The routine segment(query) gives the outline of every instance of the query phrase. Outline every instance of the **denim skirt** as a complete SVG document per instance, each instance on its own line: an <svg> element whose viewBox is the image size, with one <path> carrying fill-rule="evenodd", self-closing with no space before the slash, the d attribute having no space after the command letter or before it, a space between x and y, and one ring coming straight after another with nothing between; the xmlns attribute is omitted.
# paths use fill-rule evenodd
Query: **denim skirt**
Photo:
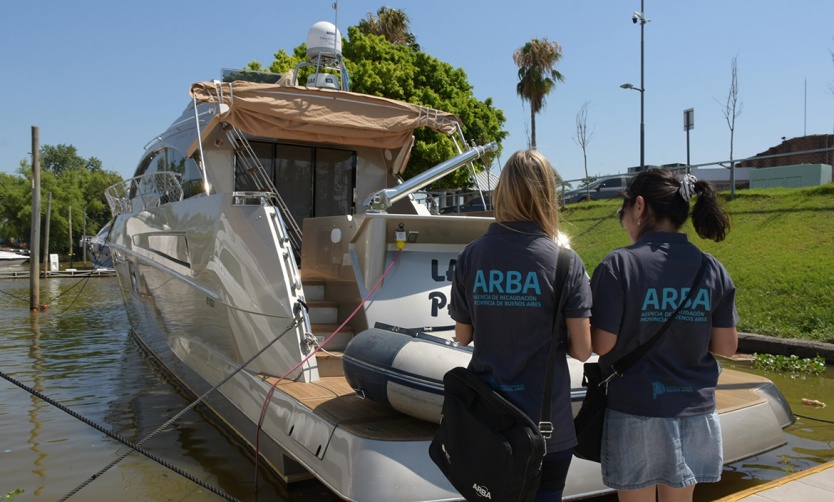
<svg viewBox="0 0 834 502"><path fill-rule="evenodd" d="M699 483L720 481L723 464L722 439L718 416L716 412L700 415L675 418L645 417L623 413L607 409L602 441L601 458L604 485L619 490L632 490L660 484L676 488L681 488Z"/></svg>

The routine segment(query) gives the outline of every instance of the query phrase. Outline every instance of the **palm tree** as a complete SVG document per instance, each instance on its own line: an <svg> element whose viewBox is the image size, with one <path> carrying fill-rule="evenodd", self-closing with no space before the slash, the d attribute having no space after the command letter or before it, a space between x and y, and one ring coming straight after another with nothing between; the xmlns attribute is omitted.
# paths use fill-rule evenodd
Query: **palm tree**
<svg viewBox="0 0 834 502"><path fill-rule="evenodd" d="M565 81L563 75L554 68L561 58L562 54L562 48L558 43L549 41L545 38L541 39L535 38L513 53L513 60L519 68L518 75L517 94L525 101L530 102L531 116L531 137L530 148L536 150L536 139L535 116L545 107L545 97L553 90L556 81L561 82Z"/></svg>
<svg viewBox="0 0 834 502"><path fill-rule="evenodd" d="M361 20L358 27L363 34L371 34L381 36L393 44L411 46L416 52L420 49L415 36L409 29L410 19L403 10L383 6L378 9L376 17L370 12L367 13L367 19Z"/></svg>

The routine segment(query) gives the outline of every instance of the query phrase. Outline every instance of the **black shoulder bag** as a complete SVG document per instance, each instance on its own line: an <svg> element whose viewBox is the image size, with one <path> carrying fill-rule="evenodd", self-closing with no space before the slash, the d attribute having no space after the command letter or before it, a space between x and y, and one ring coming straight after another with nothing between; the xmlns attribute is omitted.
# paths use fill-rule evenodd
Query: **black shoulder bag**
<svg viewBox="0 0 834 502"><path fill-rule="evenodd" d="M553 432L551 418L551 397L553 382L553 370L562 322L562 310L565 300L566 278L570 263L570 253L558 252L555 289L557 296L553 338L545 376L541 416L538 424L479 378L467 368L457 366L444 375L444 402L441 422L429 449L430 457L460 494L467 500L482 500L526 502L534 500L540 481L542 460L546 452L546 441Z"/></svg>
<svg viewBox="0 0 834 502"><path fill-rule="evenodd" d="M603 380L601 367L598 362L584 364L583 386L587 388L586 395L579 411L574 420L574 424L578 443L574 450L574 455L579 458L600 463L602 437L607 396L608 382L615 377L621 376L655 344L672 322L682 307L686 304L695 288L702 278L706 263L706 257L702 254L700 267L686 297L671 315L651 338L614 362L611 366L611 374Z"/></svg>

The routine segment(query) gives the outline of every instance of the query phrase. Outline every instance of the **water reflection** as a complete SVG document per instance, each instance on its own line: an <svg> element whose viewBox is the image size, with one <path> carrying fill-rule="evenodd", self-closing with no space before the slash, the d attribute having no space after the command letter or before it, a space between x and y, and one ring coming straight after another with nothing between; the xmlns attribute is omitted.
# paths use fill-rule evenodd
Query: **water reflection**
<svg viewBox="0 0 834 502"><path fill-rule="evenodd" d="M190 403L143 354L130 338L116 278L91 278L83 288L74 285L83 278L42 280L41 303L49 303L47 311L31 313L28 308L28 280L0 280L0 308L4 313L0 331L0 371L91 420L133 442L139 442ZM26 491L14 500L59 500L83 484L92 476L130 449L4 379L0 379L0 481L0 497L18 487ZM254 464L249 454L218 431L198 410L192 410L142 447L210 485L216 486L242 501L291 499L279 481L268 472L260 472L257 494L254 485ZM220 497L135 452L75 494L70 500L98 501L127 500L216 501Z"/></svg>
<svg viewBox="0 0 834 502"><path fill-rule="evenodd" d="M40 447L39 439L43 427L40 417L41 413L47 406L45 402L31 394L30 400L31 404L28 414L30 425L28 444L31 450L36 455L33 464L32 474L43 480L46 474L44 467L47 454ZM31 338L31 345L28 352L29 358L33 362L32 367L33 388L39 392L43 392L44 388L43 381L43 361L40 348L40 331L38 314L33 312L30 316ZM35 496L43 491L43 484L35 489Z"/></svg>

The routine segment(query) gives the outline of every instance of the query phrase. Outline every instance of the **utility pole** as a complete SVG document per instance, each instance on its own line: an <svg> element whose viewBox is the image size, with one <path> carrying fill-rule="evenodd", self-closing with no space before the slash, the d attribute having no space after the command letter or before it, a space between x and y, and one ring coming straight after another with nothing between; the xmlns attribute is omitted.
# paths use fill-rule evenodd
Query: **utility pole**
<svg viewBox="0 0 834 502"><path fill-rule="evenodd" d="M690 135L689 131L694 128L694 108L690 108L685 110L684 111L684 129L686 133L686 168L687 174L690 173Z"/></svg>
<svg viewBox="0 0 834 502"><path fill-rule="evenodd" d="M30 240L30 309L34 311L40 309L39 294L39 275L37 272L37 258L39 254L40 214L40 169L39 146L39 128L36 126L32 126L32 206Z"/></svg>

